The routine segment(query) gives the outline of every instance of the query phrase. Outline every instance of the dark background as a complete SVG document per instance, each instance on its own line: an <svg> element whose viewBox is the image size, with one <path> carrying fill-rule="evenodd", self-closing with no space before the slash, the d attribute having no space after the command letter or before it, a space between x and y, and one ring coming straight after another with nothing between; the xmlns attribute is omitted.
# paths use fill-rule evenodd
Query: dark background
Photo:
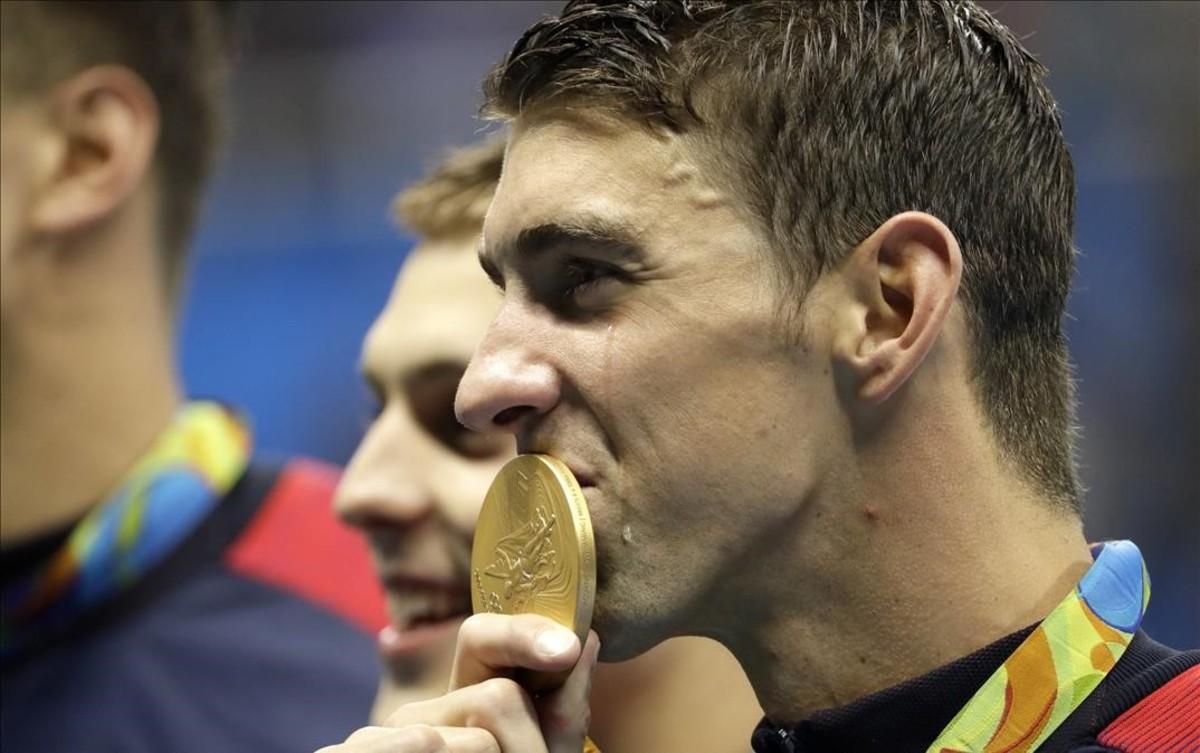
<svg viewBox="0 0 1200 753"><path fill-rule="evenodd" d="M234 86L234 130L198 239L191 290L183 316L182 362L191 393L231 400L253 414L260 449L301 453L344 464L352 452L371 408L355 372L360 338L382 305L411 241L392 227L387 209L394 192L436 161L443 148L473 141L485 125L475 118L480 78L531 21L561 6L547 2L246 3L244 54ZM1068 330L1079 377L1082 476L1087 486L1086 528L1091 539L1131 538L1141 545L1153 578L1154 595L1145 625L1159 639L1180 647L1200 644L1200 307L1200 4L1181 2L986 2L1051 70L1050 84L1064 111L1064 126L1078 172L1079 204L1076 241L1081 253Z"/></svg>

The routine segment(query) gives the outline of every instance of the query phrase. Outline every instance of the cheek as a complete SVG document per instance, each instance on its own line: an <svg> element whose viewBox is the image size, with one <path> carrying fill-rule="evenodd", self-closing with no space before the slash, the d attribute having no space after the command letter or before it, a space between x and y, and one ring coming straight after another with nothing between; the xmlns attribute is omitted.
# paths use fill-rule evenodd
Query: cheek
<svg viewBox="0 0 1200 753"><path fill-rule="evenodd" d="M15 285L16 270L14 270L13 260L16 250L19 227L19 218L22 211L22 200L7 171L0 171L0 308L7 309L5 303L11 299L10 289Z"/></svg>
<svg viewBox="0 0 1200 753"><path fill-rule="evenodd" d="M738 443L749 443L771 428L773 410L770 382L776 381L774 356L752 342L763 337L733 323L728 332L716 331L711 322L670 311L659 316L667 325L641 326L631 323L613 331L609 371L597 381L611 385L605 405L612 411L610 425L640 452L666 453L672 456L659 458L660 462L678 461L680 445L687 454L697 454ZM670 326L671 319L681 323Z"/></svg>
<svg viewBox="0 0 1200 753"><path fill-rule="evenodd" d="M16 206L15 207L16 198L11 196L6 179L0 187L0 272L7 273L8 261L14 243Z"/></svg>
<svg viewBox="0 0 1200 753"><path fill-rule="evenodd" d="M649 492L656 502L643 502L643 514L682 528L711 527L714 539L740 528L765 526L785 515L805 496L805 486L815 471L805 450L820 434L821 417L807 396L815 387L805 383L804 370L769 353L724 340L708 340L681 349L665 343L655 359L632 359L623 373L623 394L630 397L623 403L620 446L634 492L630 503Z"/></svg>
<svg viewBox="0 0 1200 753"><path fill-rule="evenodd" d="M440 472L442 481L440 495L444 508L443 512L457 529L468 533L473 532L483 501L492 482L497 474L510 457L506 455L501 457L478 460L472 460L456 457L448 461Z"/></svg>
<svg viewBox="0 0 1200 753"><path fill-rule="evenodd" d="M5 121L4 128L4 137L0 137L0 269L3 276L8 276L12 271L13 256L23 230L27 205L30 170L27 149L23 149L20 142L29 140L20 126Z"/></svg>

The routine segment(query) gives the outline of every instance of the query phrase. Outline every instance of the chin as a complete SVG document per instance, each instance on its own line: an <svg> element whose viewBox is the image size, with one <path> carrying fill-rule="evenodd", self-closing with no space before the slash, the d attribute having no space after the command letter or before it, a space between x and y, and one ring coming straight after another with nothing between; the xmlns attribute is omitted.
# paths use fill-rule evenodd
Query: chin
<svg viewBox="0 0 1200 753"><path fill-rule="evenodd" d="M664 629L660 621L652 619L641 619L622 613L618 610L604 609L598 598L591 628L597 632L601 642L599 660L606 662L622 662L638 657L671 637L671 633Z"/></svg>
<svg viewBox="0 0 1200 753"><path fill-rule="evenodd" d="M370 719L372 724L381 725L399 708L410 703L426 701L439 697L446 692L447 678L444 673L428 673L418 676L397 677L391 672L385 672L381 680L377 694L371 710Z"/></svg>
<svg viewBox="0 0 1200 753"><path fill-rule="evenodd" d="M599 660L608 663L624 662L638 657L670 638L671 636L646 633L638 634L633 631L621 630L605 632L598 626L597 631L601 641Z"/></svg>
<svg viewBox="0 0 1200 753"><path fill-rule="evenodd" d="M392 658L384 657L383 662L385 671L384 678L395 688L412 688L435 684L435 680L432 676L436 674L438 668L435 661L427 657L406 657Z"/></svg>

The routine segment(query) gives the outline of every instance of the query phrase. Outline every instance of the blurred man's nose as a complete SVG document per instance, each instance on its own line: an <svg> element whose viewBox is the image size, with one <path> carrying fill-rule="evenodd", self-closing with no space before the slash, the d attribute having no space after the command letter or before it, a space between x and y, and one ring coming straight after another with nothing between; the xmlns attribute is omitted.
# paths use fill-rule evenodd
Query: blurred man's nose
<svg viewBox="0 0 1200 753"><path fill-rule="evenodd" d="M335 498L335 508L339 516L349 524L366 527L379 523L390 527L415 525L434 512L436 501L426 470L430 465L415 455L418 449L412 441L406 441L400 426L403 417L389 416L385 411L367 433L344 473Z"/></svg>
<svg viewBox="0 0 1200 753"><path fill-rule="evenodd" d="M535 345L536 339L514 316L507 316L503 308L500 314L477 349L460 383L456 397L455 409L459 422L473 431L504 431L516 433L538 417L550 411L559 402L561 386L559 372L543 358Z"/></svg>

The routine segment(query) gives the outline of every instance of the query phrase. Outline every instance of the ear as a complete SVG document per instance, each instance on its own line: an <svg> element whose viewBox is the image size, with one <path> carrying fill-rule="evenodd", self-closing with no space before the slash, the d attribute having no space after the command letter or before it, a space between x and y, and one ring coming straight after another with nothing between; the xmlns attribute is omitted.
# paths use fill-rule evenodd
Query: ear
<svg viewBox="0 0 1200 753"><path fill-rule="evenodd" d="M29 214L33 232L49 235L60 235L75 232L108 218L136 193L151 168L159 130L159 113L156 99L147 85L137 74L122 66L105 65L90 68L55 87L47 96L52 125L60 146L42 184L33 199Z"/></svg>
<svg viewBox="0 0 1200 753"><path fill-rule="evenodd" d="M837 357L851 368L858 380L857 394L860 399L874 405L884 402L913 375L935 343L956 297L962 275L962 255L956 238L940 220L923 212L906 212L890 218L853 251L842 270L854 302L852 318L836 342Z"/></svg>

